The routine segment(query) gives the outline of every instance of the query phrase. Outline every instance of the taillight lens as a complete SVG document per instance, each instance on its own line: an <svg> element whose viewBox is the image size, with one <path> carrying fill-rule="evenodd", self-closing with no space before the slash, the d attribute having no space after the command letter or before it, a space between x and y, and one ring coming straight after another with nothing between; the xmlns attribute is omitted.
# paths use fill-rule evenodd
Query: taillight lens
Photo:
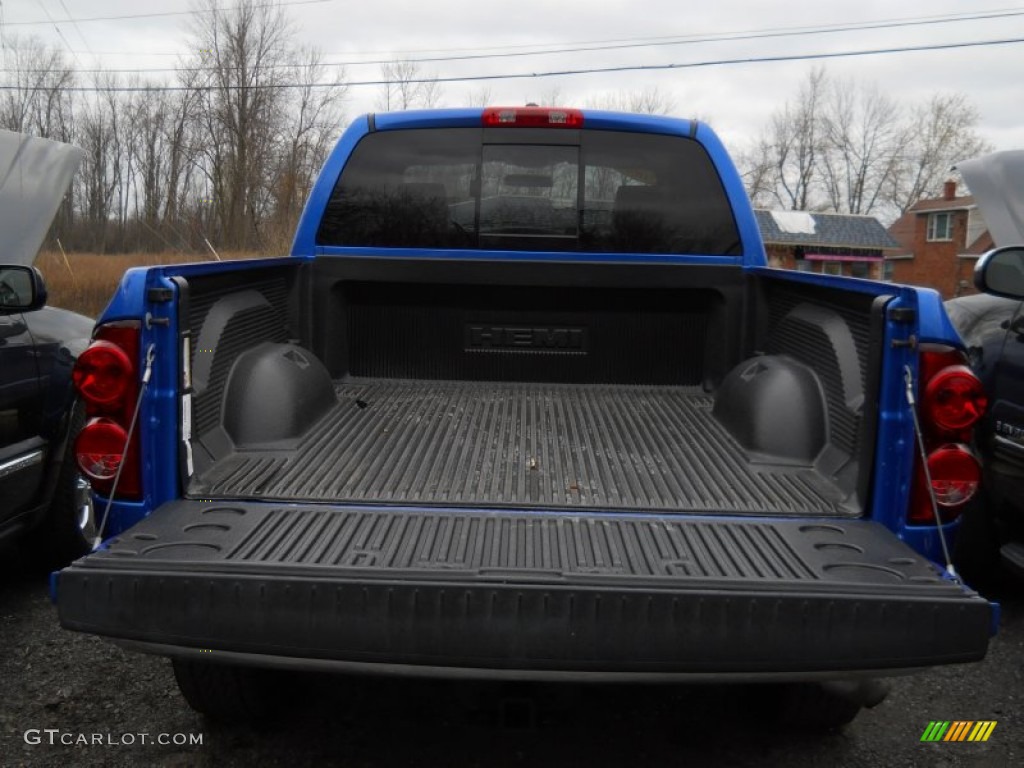
<svg viewBox="0 0 1024 768"><path fill-rule="evenodd" d="M963 365L945 367L927 382L922 405L924 417L936 427L946 432L959 432L971 428L981 417L987 407L988 401L980 381L968 367Z"/></svg>
<svg viewBox="0 0 1024 768"><path fill-rule="evenodd" d="M78 466L89 479L96 491L123 499L141 498L142 482L139 459L139 424L129 442L128 434L139 393L139 368L140 324L135 321L122 321L102 325L97 328L93 342L79 357L72 374L73 383L84 404L90 420L75 439L74 450ZM117 487L113 488L113 481L123 463Z"/></svg>
<svg viewBox="0 0 1024 768"><path fill-rule="evenodd" d="M483 110L483 125L490 127L550 127L579 128L583 126L584 119L581 111L577 109L569 109L545 107L489 107Z"/></svg>
<svg viewBox="0 0 1024 768"><path fill-rule="evenodd" d="M981 479L981 469L979 461L967 445L972 440L972 429L985 413L988 403L982 384L970 368L965 365L965 357L961 351L941 345L922 345L920 364L920 421L931 485L929 490L920 455L915 458L915 478L907 522L923 525L935 523L935 516L931 498L932 494L942 522L950 522L957 517L966 503L977 493Z"/></svg>
<svg viewBox="0 0 1024 768"><path fill-rule="evenodd" d="M976 494L981 482L981 469L979 461L969 448L961 444L943 445L929 453L927 463L932 489L942 522L950 522L958 516L963 506ZM923 470L919 467L914 489L912 505L908 516L910 523L925 525L934 523L934 516Z"/></svg>
<svg viewBox="0 0 1024 768"><path fill-rule="evenodd" d="M126 391L131 385L134 372L132 363L123 349L111 342L99 340L94 342L80 355L72 372L73 383L87 404L98 406L109 406L122 399Z"/></svg>
<svg viewBox="0 0 1024 768"><path fill-rule="evenodd" d="M74 452L79 467L89 479L103 483L113 481L123 460L127 441L127 432L116 421L103 417L90 420L75 439Z"/></svg>
<svg viewBox="0 0 1024 768"><path fill-rule="evenodd" d="M971 499L978 489L981 478L980 464L972 452L965 446L957 444L941 446L928 456L928 468L937 505L949 509L959 507Z"/></svg>

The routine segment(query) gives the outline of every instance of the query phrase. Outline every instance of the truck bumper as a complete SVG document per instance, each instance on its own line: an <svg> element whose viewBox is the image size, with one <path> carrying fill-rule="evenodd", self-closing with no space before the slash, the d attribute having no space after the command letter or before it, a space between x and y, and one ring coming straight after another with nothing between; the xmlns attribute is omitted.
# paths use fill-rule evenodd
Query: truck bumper
<svg viewBox="0 0 1024 768"><path fill-rule="evenodd" d="M994 607L976 594L948 580L885 529L871 522L508 512L417 511L314 505L218 504L184 501L170 503L96 553L60 572L57 591L60 621L65 628L112 637L161 653L271 664L329 665L507 673L519 671L555 678L568 674L810 677L882 672L982 659L987 648Z"/></svg>

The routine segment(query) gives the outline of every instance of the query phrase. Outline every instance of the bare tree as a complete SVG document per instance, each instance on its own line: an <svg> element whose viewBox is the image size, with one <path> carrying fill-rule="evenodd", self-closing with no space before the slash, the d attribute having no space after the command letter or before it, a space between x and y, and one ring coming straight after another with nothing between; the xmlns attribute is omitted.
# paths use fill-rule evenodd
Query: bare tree
<svg viewBox="0 0 1024 768"><path fill-rule="evenodd" d="M38 38L6 34L0 58L7 75L4 79L7 88L0 93L0 127L15 131L66 142L73 142L76 132L73 103L69 88L75 84L74 73L59 50L47 49ZM76 190L72 188L55 217L54 227L66 233L73 228Z"/></svg>
<svg viewBox="0 0 1024 768"><path fill-rule="evenodd" d="M890 201L900 212L904 212L921 198L939 194L942 183L949 177L951 167L959 161L992 151L992 146L977 135L976 131L979 115L963 93L934 95L911 111L909 119L909 138L898 159L898 166L890 188Z"/></svg>
<svg viewBox="0 0 1024 768"><path fill-rule="evenodd" d="M60 50L47 49L39 38L10 35L5 40L2 59L3 67L7 72L6 84L8 88L0 93L0 126L13 131L32 134L61 141L69 141L73 135L73 113L70 93L67 89L74 85L74 74Z"/></svg>
<svg viewBox="0 0 1024 768"><path fill-rule="evenodd" d="M591 100L587 105L595 108L655 115L669 115L676 111L677 107L675 100L669 95L657 87L650 87L637 91L623 90Z"/></svg>
<svg viewBox="0 0 1024 768"><path fill-rule="evenodd" d="M470 91L467 95L464 103L468 106L484 107L493 105L493 94L492 89L488 86L482 86Z"/></svg>
<svg viewBox="0 0 1024 768"><path fill-rule="evenodd" d="M436 76L424 75L417 62L406 60L395 60L381 65L381 77L383 81L376 102L376 107L383 111L392 111L432 107L437 105L442 95L442 90Z"/></svg>
<svg viewBox="0 0 1024 768"><path fill-rule="evenodd" d="M270 167L279 133L283 100L284 66L287 62L290 29L281 7L245 0L227 10L220 9L218 0L205 0L205 5L195 17L193 43L197 67L205 67L205 77L197 85L202 94L198 107L199 130L202 135L202 166L211 186L210 204L216 213L223 243L229 247L245 249L257 244L256 222L265 211L267 203L265 174Z"/></svg>
<svg viewBox="0 0 1024 768"><path fill-rule="evenodd" d="M774 193L775 177L774 153L768 137L765 133L757 141L752 148L740 152L736 160L748 194L754 204L767 207L771 207L776 201Z"/></svg>
<svg viewBox="0 0 1024 768"><path fill-rule="evenodd" d="M417 106L424 108L434 108L440 106L444 91L438 80L436 75L431 75L422 82Z"/></svg>
<svg viewBox="0 0 1024 768"><path fill-rule="evenodd" d="M0 92L0 126L78 144L87 155L58 219L71 245L100 250L203 246L203 236L215 237L228 248L250 249L267 241L266 222L291 231L317 172L339 131L345 88L343 70L327 74L318 51L296 49L283 7L256 0L245 0L225 10L220 0L201 0L188 41L192 54L178 62L176 91L167 90L165 82L142 82L136 77L123 82L108 75L94 80L94 93L73 94L74 72L60 52L48 49L37 39L6 36L2 51L5 89ZM436 104L440 92L436 82L418 83L417 104ZM285 242L285 236L272 236L274 244Z"/></svg>
<svg viewBox="0 0 1024 768"><path fill-rule="evenodd" d="M189 246L182 233L179 214L190 174L188 164L190 156L186 134L191 116L187 109L195 101L196 91L170 92L154 82L152 90L144 90L133 94L129 102L129 115L135 129L131 145L131 179L129 195L134 208L133 229L138 249L171 247L177 249Z"/></svg>
<svg viewBox="0 0 1024 768"><path fill-rule="evenodd" d="M96 82L104 88L99 95L102 107L107 113L110 126L112 144L108 160L114 192L112 198L112 221L108 223L114 227L114 247L120 251L126 247L127 224L131 206L130 199L135 195L135 153L134 148L137 138L137 124L132 114L133 102L130 92L118 92L116 80L108 74L102 81ZM137 77L129 83L137 86Z"/></svg>
<svg viewBox="0 0 1024 768"><path fill-rule="evenodd" d="M819 110L824 99L828 80L823 68L815 68L801 85L795 102L787 102L771 116L769 123L750 151L743 155L744 175L748 178L749 190L756 204L782 207L794 210L806 210L811 203L819 183L817 172L823 150L823 127Z"/></svg>
<svg viewBox="0 0 1024 768"><path fill-rule="evenodd" d="M550 86L541 93L538 98L526 98L523 103L532 104L536 104L542 106L552 106L557 107L564 106L564 98L562 89L558 86Z"/></svg>
<svg viewBox="0 0 1024 768"><path fill-rule="evenodd" d="M198 144L195 127L200 124L199 109L202 102L202 93L197 84L205 78L200 70L182 65L178 69L178 81L181 88L169 101L169 113L167 125L162 140L168 154L167 164L167 196L161 223L165 229L176 230L183 222L188 212L190 199L196 198L193 188L196 177L200 172L202 151Z"/></svg>
<svg viewBox="0 0 1024 768"><path fill-rule="evenodd" d="M740 164L749 194L756 204L802 210L826 210L857 214L876 214L888 219L906 210L924 195L936 194L954 162L986 152L990 147L976 135L977 113L962 94L934 95L921 105L903 109L876 86L831 80L821 67L810 72L796 99L780 108L752 147L740 155Z"/></svg>
<svg viewBox="0 0 1024 768"><path fill-rule="evenodd" d="M321 88L316 85L326 77L326 68L322 62L322 54L317 49L307 48L292 52L293 69L296 73L295 88L290 91L285 113L284 136L271 189L274 199L275 225L281 234L276 245L283 246L295 225L306 197L339 129L342 118L341 107L347 91L342 70L335 72L334 81L339 84L331 88Z"/></svg>
<svg viewBox="0 0 1024 768"><path fill-rule="evenodd" d="M801 85L795 105L788 103L772 116L770 123L770 137L771 159L775 177L774 193L779 203L792 210L807 210L815 187L815 174L822 149L822 128L819 116L819 109L826 85L826 74L824 68L816 68L810 72L806 81Z"/></svg>
<svg viewBox="0 0 1024 768"><path fill-rule="evenodd" d="M88 229L87 240L88 248L105 252L107 243L107 225L114 207L113 202L117 184L111 161L114 148L114 132L111 115L104 100L98 97L83 105L79 111L77 142L86 153L76 178L83 213Z"/></svg>
<svg viewBox="0 0 1024 768"><path fill-rule="evenodd" d="M140 188L136 194L137 215L147 226L156 227L166 199L171 195L168 182L168 167L171 155L164 142L167 135L171 109L166 93L159 90L141 92L140 98L133 99L133 118L138 130L137 140L133 145L134 163L139 169Z"/></svg>
<svg viewBox="0 0 1024 768"><path fill-rule="evenodd" d="M870 214L887 203L886 192L893 182L898 160L911 136L897 103L886 96L875 85L860 85L846 81L835 81L830 83L821 111L823 147L820 157L820 177L829 205L833 211L855 214Z"/></svg>

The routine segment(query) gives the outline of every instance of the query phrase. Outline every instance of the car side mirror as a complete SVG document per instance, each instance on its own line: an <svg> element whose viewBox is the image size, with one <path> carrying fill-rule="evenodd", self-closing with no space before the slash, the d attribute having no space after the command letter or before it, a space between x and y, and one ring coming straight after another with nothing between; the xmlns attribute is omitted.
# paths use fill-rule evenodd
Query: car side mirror
<svg viewBox="0 0 1024 768"><path fill-rule="evenodd" d="M35 267L16 265L0 265L0 313L11 313L37 310L45 305L47 297L46 287L41 273Z"/></svg>
<svg viewBox="0 0 1024 768"><path fill-rule="evenodd" d="M1009 246L988 251L977 263L974 273L975 286L984 293L1014 299L1024 299L1024 246Z"/></svg>

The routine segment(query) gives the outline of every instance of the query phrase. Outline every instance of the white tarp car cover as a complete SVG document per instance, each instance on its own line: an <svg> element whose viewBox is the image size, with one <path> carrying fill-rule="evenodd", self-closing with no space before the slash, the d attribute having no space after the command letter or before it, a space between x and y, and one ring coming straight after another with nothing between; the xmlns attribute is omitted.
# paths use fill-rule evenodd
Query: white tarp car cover
<svg viewBox="0 0 1024 768"><path fill-rule="evenodd" d="M74 174L85 153L72 145L0 130L0 262L8 264L31 265Z"/></svg>
<svg viewBox="0 0 1024 768"><path fill-rule="evenodd" d="M957 164L957 169L962 175L973 196L997 246L1024 245L1024 150L1008 150L994 153Z"/></svg>

